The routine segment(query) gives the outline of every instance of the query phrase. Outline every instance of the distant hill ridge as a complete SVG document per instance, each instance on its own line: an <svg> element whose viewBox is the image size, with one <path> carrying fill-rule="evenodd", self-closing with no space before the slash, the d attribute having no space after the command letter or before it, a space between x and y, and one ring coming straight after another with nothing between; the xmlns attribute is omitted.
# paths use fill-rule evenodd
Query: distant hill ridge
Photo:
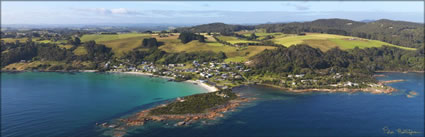
<svg viewBox="0 0 425 137"><path fill-rule="evenodd" d="M295 34L303 32L307 32L324 33L342 35L352 36L383 41L393 44L409 47L418 48L422 46L424 42L424 23L418 23L402 21L398 21L383 19L367 22L356 21L345 19L332 18L334 19L320 19L309 22L274 23L270 24L250 25L235 25L220 23L216 23L206 24L189 27L178 28L173 31L178 32L188 31L197 33L218 32L234 32L242 30L249 30L262 29L268 32L281 32L291 34Z"/></svg>

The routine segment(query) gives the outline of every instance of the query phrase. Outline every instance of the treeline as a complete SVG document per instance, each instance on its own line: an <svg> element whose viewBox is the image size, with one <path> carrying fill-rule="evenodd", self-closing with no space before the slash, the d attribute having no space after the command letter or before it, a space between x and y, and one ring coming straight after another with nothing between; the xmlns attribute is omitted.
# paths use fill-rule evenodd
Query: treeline
<svg viewBox="0 0 425 137"><path fill-rule="evenodd" d="M222 33L227 32L233 32L243 30L251 30L255 28L254 26L236 25L232 25L221 23L209 23L211 24L197 25L199 26L189 27L178 28L172 31L175 32L188 32L199 33L218 32Z"/></svg>
<svg viewBox="0 0 425 137"><path fill-rule="evenodd" d="M57 61L61 60L70 59L72 58L72 52L59 47L55 45L46 44L40 43L3 43L2 48L1 61L1 65L4 66L23 60L27 61L28 60L34 60L32 59L39 60Z"/></svg>
<svg viewBox="0 0 425 137"><path fill-rule="evenodd" d="M230 32L225 34L221 34L219 35L228 36L234 36L241 39L251 40L254 41L258 41L256 42L252 42L248 43L246 42L240 43L236 43L232 44L224 40L219 39L215 33L213 36L213 38L218 42L225 45L232 46L268 46L275 46L279 47L284 45L274 43L274 42L270 40L268 40L273 38L273 36L269 35L262 39L258 40L258 36L255 35L255 33L253 33L249 36L247 36L241 35L237 33Z"/></svg>
<svg viewBox="0 0 425 137"><path fill-rule="evenodd" d="M311 47L307 45L296 45L288 48L284 47L280 47L274 50L266 50L259 54L251 58L253 62L251 66L258 73L288 73L299 74L322 73L352 72L354 73L371 74L376 71L424 71L424 50L413 51L405 50L393 47L385 46L378 48L368 48L362 49L356 48L352 50L344 51L338 48L334 48L326 52L323 52L319 49Z"/></svg>
<svg viewBox="0 0 425 137"><path fill-rule="evenodd" d="M74 61L90 61L96 63L104 62L110 59L112 56L111 48L108 48L103 45L96 44L94 41L90 41L78 46L82 46L87 50L87 54L78 56L73 54L73 51L77 46L69 49L62 48L54 44L29 42L23 43L18 42L14 43L2 43L1 48L1 63L2 67L6 66L6 65L18 62L22 60L29 61L34 61L38 60L43 61L63 61L67 62Z"/></svg>
<svg viewBox="0 0 425 137"><path fill-rule="evenodd" d="M193 40L198 40L200 42L205 42L205 37L203 35L199 35L191 32L183 32L179 35L178 39L180 39L182 43L187 43Z"/></svg>
<svg viewBox="0 0 425 137"><path fill-rule="evenodd" d="M144 61L152 62L160 64L169 64L184 63L190 61L196 60L200 62L206 62L215 61L220 62L224 61L227 57L224 52L221 52L217 53L210 51L200 52L184 53L186 52L180 53L168 53L159 49L155 48L152 48L148 50L139 50L133 51L126 53L123 59L128 59L130 63L135 64L139 64L143 62Z"/></svg>
<svg viewBox="0 0 425 137"><path fill-rule="evenodd" d="M87 55L83 55L83 58L83 60L86 60L95 62L97 64L101 62L109 61L108 60L112 58L113 53L111 52L111 48L109 48L104 45L100 44L96 44L95 41L89 41L81 45L87 50ZM84 57L88 57L86 58L84 58Z"/></svg>

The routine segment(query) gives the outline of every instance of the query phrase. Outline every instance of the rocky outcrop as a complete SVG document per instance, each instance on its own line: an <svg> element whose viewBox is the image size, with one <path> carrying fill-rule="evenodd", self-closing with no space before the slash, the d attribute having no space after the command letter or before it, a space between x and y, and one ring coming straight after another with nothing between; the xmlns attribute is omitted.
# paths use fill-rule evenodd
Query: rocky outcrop
<svg viewBox="0 0 425 137"><path fill-rule="evenodd" d="M379 84L384 84L393 83L407 81L402 79L401 79L399 80L395 80L381 81L377 83Z"/></svg>
<svg viewBox="0 0 425 137"><path fill-rule="evenodd" d="M165 115L150 115L150 111L158 107L161 107L162 105L152 108L145 110L139 112L134 115L127 118L118 119L117 122L110 123L96 124L98 126L105 128L109 128L113 130L114 134L121 136L123 135L122 131L123 132L132 127L138 126L142 126L149 122L158 122L170 120L182 120L182 121L175 123L174 126L184 126L189 125L197 121L208 119L213 120L219 117L224 117L223 113L225 112L234 110L244 102L250 101L256 98L244 98L238 97L237 99L231 100L226 104L222 105L209 109L205 113L193 114L187 114ZM168 125L168 122L165 122L165 125ZM204 120L203 123L207 123Z"/></svg>

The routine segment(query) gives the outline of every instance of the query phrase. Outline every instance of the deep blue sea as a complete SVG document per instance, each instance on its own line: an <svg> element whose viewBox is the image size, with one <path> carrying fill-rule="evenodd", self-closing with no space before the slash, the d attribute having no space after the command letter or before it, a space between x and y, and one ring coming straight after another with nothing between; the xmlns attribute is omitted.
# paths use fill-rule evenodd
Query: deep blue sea
<svg viewBox="0 0 425 137"><path fill-rule="evenodd" d="M289 93L278 89L252 86L234 89L234 91L248 97L254 97L258 100L245 104L233 112L227 112L223 118L203 124L194 124L190 126L178 127L165 127L158 124L147 125L136 129L128 133L127 136L424 136L424 73L383 73L386 77L377 77L381 80L404 79L408 81L389 84L400 91L391 95L383 94L355 93ZM3 136L100 136L105 134L95 129L94 122L109 121L133 113L168 99L205 92L202 88L192 84L172 82L162 79L131 75L115 74L77 73L73 74L67 73L53 73L28 72L24 73L2 73L1 92L1 132ZM397 129L420 132L411 134L397 132ZM410 98L406 95L411 91L418 92L416 96Z"/></svg>

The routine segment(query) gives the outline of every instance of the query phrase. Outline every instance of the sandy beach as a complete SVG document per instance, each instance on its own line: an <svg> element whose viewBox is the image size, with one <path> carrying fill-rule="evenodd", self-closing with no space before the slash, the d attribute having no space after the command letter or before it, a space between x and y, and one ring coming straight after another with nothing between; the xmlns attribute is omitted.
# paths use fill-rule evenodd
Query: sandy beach
<svg viewBox="0 0 425 137"><path fill-rule="evenodd" d="M185 82L194 84L199 86L205 89L209 92L213 92L218 91L218 88L214 86L209 85L198 80L185 80L187 81L183 81ZM142 72L110 72L113 73L118 73L133 74L137 75L152 76L168 79L174 79L173 77L163 76L154 75L150 73Z"/></svg>
<svg viewBox="0 0 425 137"><path fill-rule="evenodd" d="M202 81L196 80L197 81L192 80L188 80L184 82L192 83L196 84L206 89L207 89L208 92L213 92L218 91L218 88L214 86L209 85L205 83L200 82Z"/></svg>

